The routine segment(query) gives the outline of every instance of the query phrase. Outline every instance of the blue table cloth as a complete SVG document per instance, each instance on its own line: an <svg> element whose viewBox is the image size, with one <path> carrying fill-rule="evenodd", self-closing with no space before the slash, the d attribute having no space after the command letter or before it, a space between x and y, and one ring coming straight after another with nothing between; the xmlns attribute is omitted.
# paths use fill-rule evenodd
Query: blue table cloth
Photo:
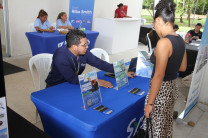
<svg viewBox="0 0 208 138"><path fill-rule="evenodd" d="M57 31L55 32L45 32L41 33L35 32L27 32L25 33L29 41L31 47L32 53L33 56L37 54L44 53L49 53L53 54L58 47L65 46L66 44L65 39L66 41L66 35L64 34L59 34L59 32ZM90 42L88 50L89 50L93 49L98 35L99 35L99 33L94 31L86 30L85 33L87 38Z"/></svg>
<svg viewBox="0 0 208 138"><path fill-rule="evenodd" d="M103 113L97 111L93 109L95 106L87 110L83 110L83 105L81 93L79 85L73 85L66 82L31 94L31 99L37 108L42 121L43 126L46 133L52 137L59 138L71 137L88 138L122 138L131 137L134 135L137 125L144 113L144 100L149 88L149 78L136 77L133 79L129 78L129 86L126 87L118 91L112 88L112 89L100 87L102 98L102 102L101 104L113 110L111 114L107 115ZM135 87L139 88L146 93L140 96L128 93L128 91ZM98 73L98 78L110 81L115 86L116 84L115 79L104 76L104 72L102 71Z"/></svg>

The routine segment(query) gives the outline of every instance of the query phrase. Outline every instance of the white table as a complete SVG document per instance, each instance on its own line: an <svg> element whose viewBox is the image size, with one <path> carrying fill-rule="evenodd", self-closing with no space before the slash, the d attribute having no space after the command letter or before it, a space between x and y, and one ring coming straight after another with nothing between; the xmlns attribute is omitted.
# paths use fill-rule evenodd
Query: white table
<svg viewBox="0 0 208 138"><path fill-rule="evenodd" d="M135 18L107 18L96 18L94 21L94 31L100 32L99 33L99 37L98 37L96 42L95 47L104 49L105 50L110 54L113 54L126 51L128 50L137 48L138 46L139 33L140 29L141 19Z"/></svg>

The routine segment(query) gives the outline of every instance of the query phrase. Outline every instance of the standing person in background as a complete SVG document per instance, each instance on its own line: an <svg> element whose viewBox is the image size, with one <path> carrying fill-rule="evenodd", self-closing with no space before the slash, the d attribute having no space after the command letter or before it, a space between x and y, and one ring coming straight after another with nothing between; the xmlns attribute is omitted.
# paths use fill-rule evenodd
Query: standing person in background
<svg viewBox="0 0 208 138"><path fill-rule="evenodd" d="M58 29L62 29L60 28L65 29L74 29L74 28L69 21L68 19L67 21L67 16L66 12L62 12L60 13L59 13L57 18L56 27Z"/></svg>
<svg viewBox="0 0 208 138"><path fill-rule="evenodd" d="M131 18L131 17L126 15L124 11L124 6L121 2L120 4L116 6L118 7L115 11L114 19L115 18L122 18L126 17L127 18Z"/></svg>
<svg viewBox="0 0 208 138"><path fill-rule="evenodd" d="M39 12L38 16L34 23L34 27L33 32L52 32L56 31L53 29L56 29L52 26L51 25L49 21L47 19L48 15L47 12L42 9L39 11Z"/></svg>
<svg viewBox="0 0 208 138"><path fill-rule="evenodd" d="M150 60L154 65L154 67L150 84L150 88L145 101L145 106L144 110L146 118L151 118L151 123L150 127L152 127L152 133L149 129L149 135L151 138L151 133L153 138L167 138L172 137L173 120L173 112L178 90L176 80L178 71L185 71L187 66L187 62L185 46L184 40L180 36L175 33L173 29L173 25L175 20L175 3L173 3L173 0L160 0L155 8L156 12L154 18L154 27L158 35L161 39L158 42L154 51L151 56ZM146 122L145 119L144 124L145 128Z"/></svg>

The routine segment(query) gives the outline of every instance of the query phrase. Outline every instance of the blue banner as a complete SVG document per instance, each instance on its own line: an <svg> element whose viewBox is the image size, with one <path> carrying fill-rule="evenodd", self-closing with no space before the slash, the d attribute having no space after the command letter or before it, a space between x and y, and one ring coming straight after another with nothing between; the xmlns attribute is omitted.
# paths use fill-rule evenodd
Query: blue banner
<svg viewBox="0 0 208 138"><path fill-rule="evenodd" d="M69 15L69 20L74 28L85 28L87 30L92 30L93 13L94 11L94 0L70 0Z"/></svg>

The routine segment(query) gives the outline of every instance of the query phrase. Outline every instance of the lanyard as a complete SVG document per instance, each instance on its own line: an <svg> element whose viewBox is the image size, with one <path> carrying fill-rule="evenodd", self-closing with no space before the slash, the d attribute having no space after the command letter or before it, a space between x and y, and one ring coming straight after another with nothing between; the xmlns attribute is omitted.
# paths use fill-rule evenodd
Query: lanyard
<svg viewBox="0 0 208 138"><path fill-rule="evenodd" d="M80 67L80 63L78 61L78 67L77 69L74 61L72 57L71 57L75 70L75 74L78 75Z"/></svg>

